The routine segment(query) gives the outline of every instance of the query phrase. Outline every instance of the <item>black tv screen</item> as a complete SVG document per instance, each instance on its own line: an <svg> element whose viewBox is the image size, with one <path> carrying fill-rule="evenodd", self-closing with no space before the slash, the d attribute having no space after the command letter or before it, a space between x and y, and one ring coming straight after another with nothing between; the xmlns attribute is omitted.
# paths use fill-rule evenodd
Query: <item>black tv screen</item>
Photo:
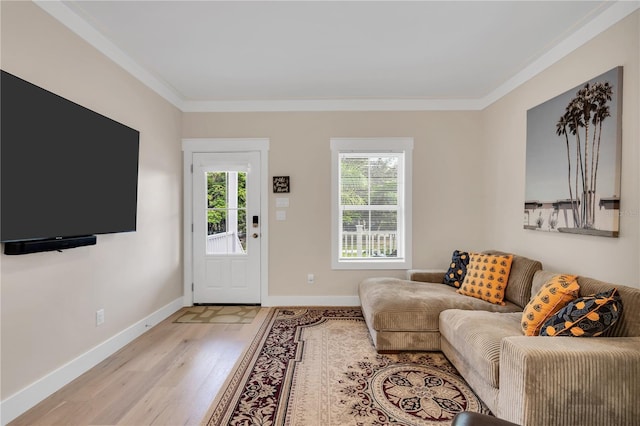
<svg viewBox="0 0 640 426"><path fill-rule="evenodd" d="M139 132L6 72L2 71L0 86L1 103L0 107L1 209L0 241L6 242L136 231L139 142Z"/></svg>

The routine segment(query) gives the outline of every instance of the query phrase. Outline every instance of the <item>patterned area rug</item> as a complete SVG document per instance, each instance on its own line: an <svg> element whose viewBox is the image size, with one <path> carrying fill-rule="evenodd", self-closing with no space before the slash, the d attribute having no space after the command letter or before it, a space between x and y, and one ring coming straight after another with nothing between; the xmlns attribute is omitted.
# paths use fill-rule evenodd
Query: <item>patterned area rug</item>
<svg viewBox="0 0 640 426"><path fill-rule="evenodd" d="M183 313L173 322L177 323L206 323L229 324L250 324L260 310L261 306L192 306L194 307L185 308Z"/></svg>
<svg viewBox="0 0 640 426"><path fill-rule="evenodd" d="M449 425L456 414L462 411L490 412L472 391L444 356L437 352L403 353L396 355L379 355L372 345L360 308L276 308L271 310L254 340L241 358L202 422L209 425Z"/></svg>

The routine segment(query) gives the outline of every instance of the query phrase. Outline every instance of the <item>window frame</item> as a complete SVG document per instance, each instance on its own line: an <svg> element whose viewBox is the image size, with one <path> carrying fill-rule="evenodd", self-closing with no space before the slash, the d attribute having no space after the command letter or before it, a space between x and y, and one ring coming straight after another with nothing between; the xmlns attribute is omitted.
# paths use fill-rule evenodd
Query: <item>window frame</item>
<svg viewBox="0 0 640 426"><path fill-rule="evenodd" d="M411 269L412 265L412 165L413 137L382 137L378 138L330 138L331 158L331 243L332 251L331 255L332 269L339 270L372 270L385 269L389 270L402 269ZM340 241L341 237L340 220L341 216L340 205L340 190L339 186L340 158L340 153L356 153L369 154L398 153L404 155L403 173L397 177L403 185L401 196L404 205L398 205L398 214L402 214L404 220L399 220L398 227L398 242L404 246L397 253L403 252L403 256L398 258L381 257L362 259L340 259Z"/></svg>

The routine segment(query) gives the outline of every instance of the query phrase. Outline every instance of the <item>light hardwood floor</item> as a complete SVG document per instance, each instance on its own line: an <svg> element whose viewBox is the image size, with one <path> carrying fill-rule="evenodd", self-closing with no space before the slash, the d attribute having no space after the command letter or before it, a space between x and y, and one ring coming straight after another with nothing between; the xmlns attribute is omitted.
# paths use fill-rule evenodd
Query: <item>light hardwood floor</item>
<svg viewBox="0 0 640 426"><path fill-rule="evenodd" d="M27 425L195 425L200 423L235 363L258 329L268 312L268 308L262 308L252 324L177 324L172 322L182 311L176 313L13 421L10 426Z"/></svg>

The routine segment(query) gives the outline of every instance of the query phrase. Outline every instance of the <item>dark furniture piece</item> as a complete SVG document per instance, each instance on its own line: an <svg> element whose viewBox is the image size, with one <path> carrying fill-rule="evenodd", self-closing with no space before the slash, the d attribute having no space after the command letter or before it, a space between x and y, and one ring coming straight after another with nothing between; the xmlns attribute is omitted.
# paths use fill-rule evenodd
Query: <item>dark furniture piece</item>
<svg viewBox="0 0 640 426"><path fill-rule="evenodd" d="M466 411L456 415L452 423L452 426L519 426L514 423L491 416L483 414L472 412L466 412Z"/></svg>

